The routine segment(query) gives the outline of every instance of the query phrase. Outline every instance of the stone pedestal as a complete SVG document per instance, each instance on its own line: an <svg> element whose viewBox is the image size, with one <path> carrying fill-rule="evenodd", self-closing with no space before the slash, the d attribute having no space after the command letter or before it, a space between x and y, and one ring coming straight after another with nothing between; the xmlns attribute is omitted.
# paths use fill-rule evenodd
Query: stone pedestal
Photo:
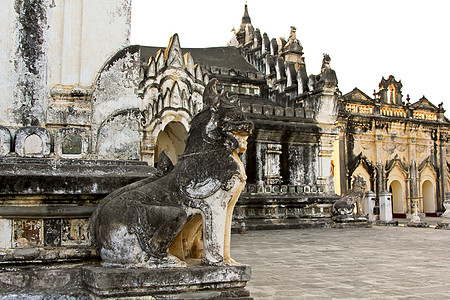
<svg viewBox="0 0 450 300"><path fill-rule="evenodd" d="M368 218L369 221L375 221L376 219L375 215L374 214L374 209L376 202L376 195L374 192L370 191L369 191L365 193L364 202L364 214L369 217Z"/></svg>
<svg viewBox="0 0 450 300"><path fill-rule="evenodd" d="M82 268L81 273L82 280L92 299L208 299L214 298L225 299L252 299L249 293L245 288L247 282L251 277L251 271L250 267L245 265L227 266L222 267L197 265L184 268L157 268L153 269L133 268L109 268L97 266L87 266Z"/></svg>
<svg viewBox="0 0 450 300"><path fill-rule="evenodd" d="M383 192L379 194L380 212L380 220L385 222L389 222L392 221L392 194L388 192Z"/></svg>
<svg viewBox="0 0 450 300"><path fill-rule="evenodd" d="M359 227L370 227L370 225L368 222L368 217L364 215L336 215L331 218L335 222L332 226L332 228L340 228Z"/></svg>
<svg viewBox="0 0 450 300"><path fill-rule="evenodd" d="M437 223L436 229L443 229L450 230L450 219L446 219L442 221Z"/></svg>

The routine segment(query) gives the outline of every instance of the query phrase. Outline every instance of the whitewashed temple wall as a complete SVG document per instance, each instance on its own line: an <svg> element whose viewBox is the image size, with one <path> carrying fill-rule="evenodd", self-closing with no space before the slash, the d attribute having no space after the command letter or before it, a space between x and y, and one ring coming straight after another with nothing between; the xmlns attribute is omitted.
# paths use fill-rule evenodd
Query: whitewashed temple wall
<svg viewBox="0 0 450 300"><path fill-rule="evenodd" d="M51 90L56 88L56 94L60 90L87 89L93 84L98 72L108 58L129 43L131 16L131 0L101 0L97 1L81 0L39 0L33 1L3 0L0 12L0 25L3 31L0 45L0 104L3 109L0 112L0 124L13 127L26 126L41 126L46 123L46 108L50 98Z"/></svg>

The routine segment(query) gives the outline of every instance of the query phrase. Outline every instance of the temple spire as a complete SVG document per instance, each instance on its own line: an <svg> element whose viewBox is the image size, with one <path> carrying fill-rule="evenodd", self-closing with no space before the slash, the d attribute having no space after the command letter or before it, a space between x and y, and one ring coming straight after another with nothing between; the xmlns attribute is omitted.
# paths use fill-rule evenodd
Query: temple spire
<svg viewBox="0 0 450 300"><path fill-rule="evenodd" d="M242 18L242 21L238 30L234 32L234 36L230 41L228 44L229 45L237 47L242 47L244 46L251 47L251 46L253 42L255 31L251 23L251 19L248 12L248 7L247 2L245 5L244 14Z"/></svg>
<svg viewBox="0 0 450 300"><path fill-rule="evenodd" d="M244 14L242 18L241 26L242 28L242 25L247 24L251 24L251 19L248 12L248 6L246 1Z"/></svg>

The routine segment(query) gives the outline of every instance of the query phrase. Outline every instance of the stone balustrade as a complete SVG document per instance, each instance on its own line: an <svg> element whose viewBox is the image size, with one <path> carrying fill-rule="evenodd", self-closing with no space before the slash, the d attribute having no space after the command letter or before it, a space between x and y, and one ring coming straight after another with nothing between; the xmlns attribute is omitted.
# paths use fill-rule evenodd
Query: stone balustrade
<svg viewBox="0 0 450 300"><path fill-rule="evenodd" d="M296 185L273 185L267 184L263 185L251 184L247 184L244 189L243 193L256 194L311 194L324 193L325 187L321 185L302 186Z"/></svg>
<svg viewBox="0 0 450 300"><path fill-rule="evenodd" d="M263 115L281 117L287 117L304 118L313 119L315 115L315 112L311 110L306 110L303 108L298 108L275 106L270 105L254 104L242 103L241 105L244 112L248 114Z"/></svg>
<svg viewBox="0 0 450 300"><path fill-rule="evenodd" d="M55 156L62 158L82 158L86 156L88 151L88 134L83 128L61 128L51 132L42 127L34 126L28 126L17 129L10 129L0 126L0 140L1 146L0 157L10 156L29 157L49 157L53 148Z"/></svg>
<svg viewBox="0 0 450 300"><path fill-rule="evenodd" d="M398 108L390 106L381 106L379 115L390 117L394 117L407 118L408 114L408 109L405 107ZM347 103L344 108L346 112L357 114L370 115L374 114L374 106L359 104L351 103ZM411 116L415 119L434 121L438 120L437 114L433 112L419 111L413 111Z"/></svg>
<svg viewBox="0 0 450 300"><path fill-rule="evenodd" d="M437 119L437 115L435 113L419 111L415 111L413 115L414 118L417 119L428 120L432 121L436 121Z"/></svg>
<svg viewBox="0 0 450 300"><path fill-rule="evenodd" d="M345 111L353 113L366 114L372 114L373 112L373 107L366 105L350 104L346 104L345 109Z"/></svg>
<svg viewBox="0 0 450 300"><path fill-rule="evenodd" d="M406 117L406 111L402 108L383 107L380 110L381 115L385 116L402 117Z"/></svg>

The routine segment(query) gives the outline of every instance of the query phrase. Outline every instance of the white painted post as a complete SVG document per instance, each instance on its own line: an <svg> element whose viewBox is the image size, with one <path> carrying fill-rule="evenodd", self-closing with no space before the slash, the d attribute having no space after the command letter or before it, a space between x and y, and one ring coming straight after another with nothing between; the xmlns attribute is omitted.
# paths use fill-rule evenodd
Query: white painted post
<svg viewBox="0 0 450 300"><path fill-rule="evenodd" d="M368 216L368 220L370 221L374 221L376 218L374 214L374 210L376 199L376 195L375 193L371 191L367 191L365 194L364 201L364 214Z"/></svg>
<svg viewBox="0 0 450 300"><path fill-rule="evenodd" d="M380 210L380 220L383 221L388 222L392 221L392 193L387 192L383 192L379 194Z"/></svg>
<svg viewBox="0 0 450 300"><path fill-rule="evenodd" d="M414 212L411 217L411 222L415 223L419 223L421 221L419 216L418 213L418 205L419 199L415 199L411 200L414 202Z"/></svg>

